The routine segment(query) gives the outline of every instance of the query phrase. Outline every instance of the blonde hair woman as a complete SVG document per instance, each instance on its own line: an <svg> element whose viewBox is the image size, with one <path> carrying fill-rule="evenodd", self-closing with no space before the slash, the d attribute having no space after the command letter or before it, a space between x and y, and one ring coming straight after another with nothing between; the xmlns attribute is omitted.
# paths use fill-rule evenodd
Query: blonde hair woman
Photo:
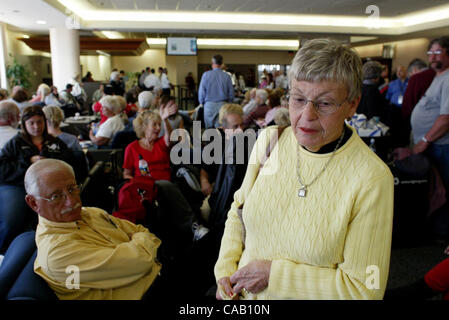
<svg viewBox="0 0 449 320"><path fill-rule="evenodd" d="M46 96L51 92L50 88L47 84L43 83L41 84L40 84L36 92L36 95L29 101L31 104L38 103L44 103L45 99Z"/></svg>
<svg viewBox="0 0 449 320"><path fill-rule="evenodd" d="M64 119L64 114L61 108L57 106L46 106L42 109L46 117L48 133L55 137L57 137L65 142L69 149L73 151L82 151L82 148L77 137L74 135L64 132L60 129L60 125Z"/></svg>
<svg viewBox="0 0 449 320"><path fill-rule="evenodd" d="M176 112L176 108L170 105L165 105L160 107L160 114L154 111L144 111L138 114L137 118L133 122L134 129L139 140L134 141L126 147L123 167L125 179L131 179L136 176L150 176L157 180L171 180L170 163L169 152L170 140L169 140L172 129L168 120L168 117ZM164 136L159 137L163 121L166 129ZM144 169L141 167L144 160L146 164Z"/></svg>

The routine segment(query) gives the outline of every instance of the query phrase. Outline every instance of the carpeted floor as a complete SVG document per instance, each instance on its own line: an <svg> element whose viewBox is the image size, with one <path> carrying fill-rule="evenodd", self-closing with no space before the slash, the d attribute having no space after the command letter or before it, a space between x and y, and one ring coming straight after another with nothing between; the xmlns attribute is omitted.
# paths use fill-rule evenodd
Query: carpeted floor
<svg viewBox="0 0 449 320"><path fill-rule="evenodd" d="M444 259L449 257L443 252L449 243L445 244L426 245L412 248L399 248L393 249L391 254L389 279L387 285L387 290L410 284L423 277L427 271ZM441 297L436 297L433 299L437 299Z"/></svg>

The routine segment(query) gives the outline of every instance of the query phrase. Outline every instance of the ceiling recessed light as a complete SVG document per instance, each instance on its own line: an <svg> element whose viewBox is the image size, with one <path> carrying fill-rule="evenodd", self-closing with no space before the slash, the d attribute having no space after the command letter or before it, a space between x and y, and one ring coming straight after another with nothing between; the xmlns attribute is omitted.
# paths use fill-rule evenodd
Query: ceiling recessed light
<svg viewBox="0 0 449 320"><path fill-rule="evenodd" d="M20 10L14 10L11 12L16 13L20 13Z"/></svg>
<svg viewBox="0 0 449 320"><path fill-rule="evenodd" d="M35 22L38 24L42 24L41 25L47 24L47 22L43 20L39 20Z"/></svg>

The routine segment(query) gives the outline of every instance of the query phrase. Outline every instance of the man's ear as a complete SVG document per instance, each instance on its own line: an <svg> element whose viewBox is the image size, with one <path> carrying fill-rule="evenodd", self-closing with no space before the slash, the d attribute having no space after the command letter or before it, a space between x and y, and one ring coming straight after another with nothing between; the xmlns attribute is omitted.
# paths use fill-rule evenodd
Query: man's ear
<svg viewBox="0 0 449 320"><path fill-rule="evenodd" d="M38 206L36 200L34 196L26 194L28 195L25 196L25 200L29 207L34 211L38 213Z"/></svg>

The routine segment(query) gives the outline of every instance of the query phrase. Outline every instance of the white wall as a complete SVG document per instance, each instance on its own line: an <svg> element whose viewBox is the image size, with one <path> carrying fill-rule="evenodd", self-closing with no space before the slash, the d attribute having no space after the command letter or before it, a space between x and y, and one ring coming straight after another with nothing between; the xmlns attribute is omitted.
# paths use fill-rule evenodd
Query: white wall
<svg viewBox="0 0 449 320"><path fill-rule="evenodd" d="M84 77L89 70L92 74L92 78L96 81L109 81L111 70L112 70L111 65L111 57L106 56L102 55L96 56L88 56L84 55L80 57L80 62L82 66L82 77Z"/></svg>
<svg viewBox="0 0 449 320"><path fill-rule="evenodd" d="M16 39L23 37L24 34L6 29L6 49L7 53L6 60L7 65L13 62L14 56L18 62L25 65L31 73L31 78L29 79L31 83L30 93L34 93L43 78L51 78L51 66L49 69L47 65L51 64L50 53L34 50L29 47L23 42Z"/></svg>
<svg viewBox="0 0 449 320"><path fill-rule="evenodd" d="M383 45L391 45L395 48L395 52L392 64L393 71L398 65L402 65L406 67L413 59L418 58L422 59L427 62L427 58L426 54L428 45L431 39L425 38L418 38L414 39L373 45L363 46L358 46L354 48L359 54L362 58L367 57L375 57L382 56L382 51Z"/></svg>
<svg viewBox="0 0 449 320"><path fill-rule="evenodd" d="M156 72L159 66L166 67L166 61L165 50L161 49L148 49L140 56L112 56L112 68L116 68L119 70L123 70L126 72L140 72L147 67L155 68Z"/></svg>
<svg viewBox="0 0 449 320"><path fill-rule="evenodd" d="M216 54L221 54L223 58L225 64L277 64L286 65L290 64L294 56L295 52L293 54L288 51L257 50L256 50L215 50L199 50L198 55L198 64L210 64L212 56Z"/></svg>

